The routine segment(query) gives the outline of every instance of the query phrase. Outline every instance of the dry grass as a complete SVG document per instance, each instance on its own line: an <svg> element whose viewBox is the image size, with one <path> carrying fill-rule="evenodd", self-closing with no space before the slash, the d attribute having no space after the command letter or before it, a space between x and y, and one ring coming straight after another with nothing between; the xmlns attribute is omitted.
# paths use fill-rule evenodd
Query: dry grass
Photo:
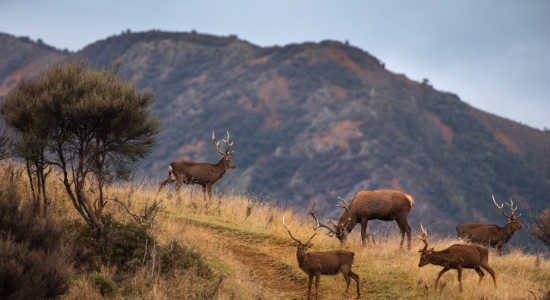
<svg viewBox="0 0 550 300"><path fill-rule="evenodd" d="M133 272L123 272L112 266L104 266L99 272L116 285L116 291L102 297L114 299L304 299L307 287L307 276L298 268L295 253L295 248L282 223L282 215L297 238L306 241L312 234L306 209L297 211L289 208L283 208L270 201L259 201L258 197L229 192L214 195L211 202L205 203L200 189L196 189L191 197L190 188L183 187L179 202L171 189L166 188L158 197L163 200L163 208L149 232L155 237L158 249L169 247L171 243L177 242L198 252L212 271L212 275L208 279L197 275L193 268L185 270L176 270L160 275L157 266L150 260ZM491 277L487 273L482 284L477 286L478 276L473 270L464 270L463 275L463 294L458 293L457 272L453 270L445 274L440 281L443 288L434 289L433 285L441 267L429 265L422 268L418 268L419 252L399 249L400 236L396 231L376 232L377 244L362 248L358 230L351 234L347 244L342 247L336 239L319 233L313 240L314 246L312 251L323 251L335 249L345 249L356 253L354 270L361 278L362 299L524 299L533 298L529 291L541 299L550 286L550 262L547 257L537 260L537 255L528 254L528 249L515 249L509 254L498 258L491 249L489 262L497 275L498 289L494 288ZM133 182L112 186L107 191L107 198L131 199L133 211L138 212L154 200L158 182L140 183ZM90 280L90 272L75 270L71 289L62 299L102 299L99 287ZM80 218L65 194L58 180L50 179L48 188L52 197L56 216L70 223ZM270 276L259 277L260 269L254 269L229 246L240 245L262 257L266 257L277 272ZM319 291L320 299L333 299L342 298L345 292L345 282L342 275L332 276L322 276ZM134 222L118 204L110 203L105 213L112 213L115 219L127 222ZM440 238L430 235L430 246L438 250L460 241L449 238ZM276 288L278 280L283 283L298 277L297 288L291 291ZM352 280L349 297L355 297L355 284ZM420 245L420 241L413 237L413 249Z"/></svg>

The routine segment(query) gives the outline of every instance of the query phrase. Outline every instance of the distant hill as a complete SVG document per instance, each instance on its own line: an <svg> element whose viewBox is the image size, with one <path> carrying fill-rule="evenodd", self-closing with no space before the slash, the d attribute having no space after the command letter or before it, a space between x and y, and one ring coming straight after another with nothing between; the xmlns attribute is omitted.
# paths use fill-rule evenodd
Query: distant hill
<svg viewBox="0 0 550 300"><path fill-rule="evenodd" d="M238 168L229 171L217 186L258 193L306 207L318 200L319 211L335 218L341 211L334 207L338 196L349 201L360 190L395 189L413 195L415 203L408 220L414 228L420 219L434 231L442 233L454 232L454 227L465 222L492 223L505 226L505 219L491 201L492 194L500 204L513 198L524 223L530 220L528 211L543 210L550 201L550 131L541 131L479 110L461 101L457 95L436 90L427 83L419 83L385 69L381 61L361 49L335 41L262 48L234 37L222 37L200 34L150 31L117 35L95 42L74 54L24 39L0 33L0 97L5 95L23 75L33 76L50 61L71 57L87 58L96 66L109 66L114 59L122 59L121 75L130 79L136 72L141 76L140 87L152 89L157 97L154 113L165 121L159 147L144 161L143 170L153 178L164 179L169 162L181 159L215 163L220 158L211 142L212 131L216 131L216 139L224 138L229 130L235 153L231 158ZM527 234L523 230L518 240L528 241Z"/></svg>

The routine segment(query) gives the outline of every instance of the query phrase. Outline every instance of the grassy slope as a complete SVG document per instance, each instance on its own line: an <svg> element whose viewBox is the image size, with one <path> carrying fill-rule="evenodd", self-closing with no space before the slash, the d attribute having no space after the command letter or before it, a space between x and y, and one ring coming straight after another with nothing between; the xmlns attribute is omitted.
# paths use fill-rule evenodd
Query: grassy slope
<svg viewBox="0 0 550 300"><path fill-rule="evenodd" d="M256 197L229 193L216 195L207 209L198 188L192 198L188 189L183 189L181 202L178 204L171 190L166 189L159 195L164 200L164 208L150 232L157 237L159 246L167 245L174 241L193 247L204 257L215 274L208 280L195 276L191 271L151 276L151 263L147 263L134 274L122 274L112 267L104 266L100 272L113 279L118 288L111 298L150 299L304 299L307 291L307 278L297 265L294 246L282 224L283 214L299 239L308 239L312 233L308 225L305 210L285 209L268 202L260 203ZM358 232L354 232L350 242L342 248L334 238L320 234L315 237L313 251L321 251L343 248L355 252L356 256L354 270L361 278L362 299L506 299L527 298L530 290L540 298L550 283L550 261L544 259L537 269L535 265L536 256L524 253L520 248L500 258L490 251L490 263L497 275L498 289L494 288L488 274L481 286L477 286L478 275L472 270L465 270L463 277L464 294L459 295L455 270L442 276L443 290L433 290L433 284L441 267L429 266L418 268L419 254L415 251L402 251L399 247L399 235L395 232L377 233L377 243L361 249ZM156 190L156 183L148 184L132 183L108 189L108 197L131 198L137 211L153 198ZM74 285L64 299L101 299L98 289L90 283L90 274L76 270L74 277ZM333 276L322 276L319 291L321 300L341 298L345 292L345 282L341 275ZM49 189L54 193L56 210L62 219L75 220L79 218L60 186L52 180L54 186ZM457 240L430 236L430 245L441 250ZM108 206L117 220L132 222L118 206ZM249 217L246 216L247 207L256 202ZM355 285L352 280L350 297L355 295ZM416 237L413 241L413 247L421 245Z"/></svg>

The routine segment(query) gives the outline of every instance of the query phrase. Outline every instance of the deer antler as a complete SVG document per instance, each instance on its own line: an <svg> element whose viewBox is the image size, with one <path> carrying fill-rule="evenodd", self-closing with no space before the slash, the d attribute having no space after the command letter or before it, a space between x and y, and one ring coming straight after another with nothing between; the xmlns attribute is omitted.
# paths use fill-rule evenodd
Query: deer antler
<svg viewBox="0 0 550 300"><path fill-rule="evenodd" d="M233 142L230 144L228 143L229 139L229 133L227 130L227 136L228 134L227 142L225 139L221 139L227 144L228 147L225 153L225 155L228 155L228 156L232 155L234 151L232 151L229 155L228 153L229 149L232 147L233 143Z"/></svg>
<svg viewBox="0 0 550 300"><path fill-rule="evenodd" d="M511 217L514 217L514 214L517 209L517 204L515 209L514 210L513 205L513 201L514 200L510 199L511 200L511 204L506 203L509 208L511 209L512 213ZM521 214L516 217L514 218L518 218L522 215Z"/></svg>
<svg viewBox="0 0 550 300"><path fill-rule="evenodd" d="M498 205L495 200L493 194L492 197L495 205L499 208L501 212L505 217L509 218L513 217L513 213L512 211L512 216L509 216L504 213L503 208L503 204L500 205L502 206L498 206Z"/></svg>
<svg viewBox="0 0 550 300"><path fill-rule="evenodd" d="M318 224L317 228L318 227L320 226L329 230L329 233L325 234L332 237L336 232L336 231L325 224L321 223L317 218L315 215L316 211L313 210L315 205L317 201L315 201L312 207L309 211L310 214Z"/></svg>
<svg viewBox="0 0 550 300"><path fill-rule="evenodd" d="M291 238L297 242L301 244L301 242L297 239L292 236L290 230L290 226L292 225L286 226L286 225L284 220L285 216L283 216L283 224L288 232Z"/></svg>
<svg viewBox="0 0 550 300"><path fill-rule="evenodd" d="M348 213L348 219L344 224L342 227L343 228L345 228L347 224L351 221L351 213L345 200L339 197L338 197L342 203L344 205L337 205L337 207L340 207L346 209Z"/></svg>
<svg viewBox="0 0 550 300"><path fill-rule="evenodd" d="M418 250L418 252L423 252L427 249L428 245L427 233L420 222L421 229L423 233L422 236L416 236L425 244L423 249L417 248Z"/></svg>
<svg viewBox="0 0 550 300"><path fill-rule="evenodd" d="M219 145L219 140L216 144L215 139L214 130L212 136L212 141L215 146L216 146L216 150L222 155L226 155L224 153L220 151L218 147Z"/></svg>
<svg viewBox="0 0 550 300"><path fill-rule="evenodd" d="M319 222L317 220L317 225L314 227L310 225L310 227L312 227L314 231L314 233L308 240L305 244L309 244L310 242L314 237L317 233L317 230L319 226Z"/></svg>

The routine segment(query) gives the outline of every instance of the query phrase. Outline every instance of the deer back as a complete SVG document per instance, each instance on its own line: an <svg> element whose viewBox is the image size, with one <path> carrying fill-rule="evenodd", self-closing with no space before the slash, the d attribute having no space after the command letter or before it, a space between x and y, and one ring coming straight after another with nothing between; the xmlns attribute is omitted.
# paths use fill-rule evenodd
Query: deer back
<svg viewBox="0 0 550 300"><path fill-rule="evenodd" d="M432 249L422 252L419 267L429 264L438 265L447 268L456 269L460 266L464 268L474 268L480 265L484 262L488 262L488 250L477 245L466 245L456 244L440 251L435 251Z"/></svg>
<svg viewBox="0 0 550 300"><path fill-rule="evenodd" d="M333 251L319 252L309 252L304 256L298 258L298 264L303 271L309 275L319 274L322 275L333 275L337 274L342 270L351 269L354 259L355 254L352 252L344 250L331 250Z"/></svg>
<svg viewBox="0 0 550 300"><path fill-rule="evenodd" d="M213 183L217 181L222 177L226 170L227 169L221 169L214 165L207 163L198 163L184 160L180 160L172 163L170 165L172 172L178 180L183 180L184 182L204 184L209 183Z"/></svg>
<svg viewBox="0 0 550 300"><path fill-rule="evenodd" d="M508 224L504 227L501 227L497 225L491 225L475 223L466 223L468 224L463 224L456 227L457 236L464 240L468 240L473 243L476 243L485 245L494 246L499 242L507 242L511 238L515 231L512 227L512 225Z"/></svg>
<svg viewBox="0 0 550 300"><path fill-rule="evenodd" d="M414 203L414 198L399 191L389 190L377 190L375 191L362 191L356 194L349 205L349 208L352 215L352 223L354 223L352 227L363 218L371 219L386 220L384 221L394 220L402 216L407 216ZM347 213L345 210L340 217L338 223L344 223L347 219Z"/></svg>

